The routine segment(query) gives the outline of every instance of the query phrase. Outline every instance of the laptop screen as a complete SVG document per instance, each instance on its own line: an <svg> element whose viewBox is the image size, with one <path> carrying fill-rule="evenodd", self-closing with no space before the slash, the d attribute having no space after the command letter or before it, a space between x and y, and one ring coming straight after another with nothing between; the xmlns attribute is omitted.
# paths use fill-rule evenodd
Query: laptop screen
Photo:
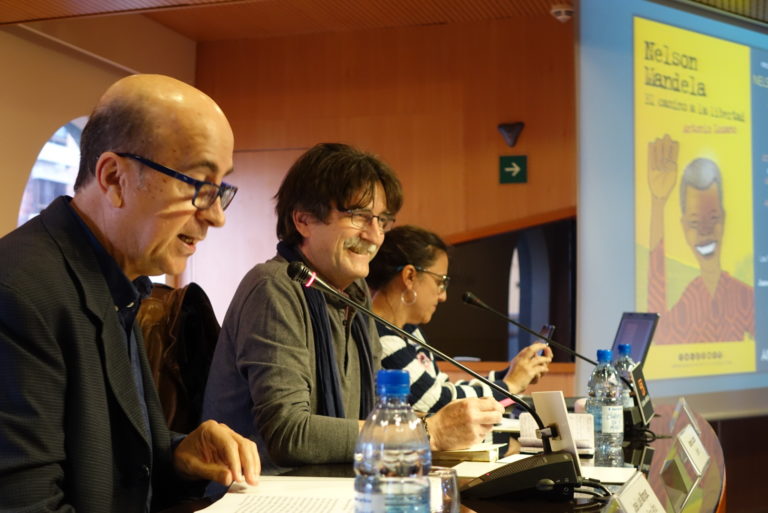
<svg viewBox="0 0 768 513"><path fill-rule="evenodd" d="M623 312L618 329L613 344L612 349L615 359L618 354L618 346L621 344L630 344L632 361L641 366L650 347L655 329L659 318L659 314L655 313Z"/></svg>

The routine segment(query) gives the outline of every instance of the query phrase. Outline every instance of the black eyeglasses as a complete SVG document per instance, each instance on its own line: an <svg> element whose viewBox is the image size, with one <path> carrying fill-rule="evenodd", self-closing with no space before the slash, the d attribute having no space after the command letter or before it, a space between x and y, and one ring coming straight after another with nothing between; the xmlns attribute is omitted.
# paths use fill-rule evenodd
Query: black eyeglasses
<svg viewBox="0 0 768 513"><path fill-rule="evenodd" d="M389 231L393 226L395 222L395 217L387 214L374 215L370 211L364 210L339 210L339 212L350 217L352 222L353 226L363 229L371 225L374 219L376 219L379 228L384 232Z"/></svg>
<svg viewBox="0 0 768 513"><path fill-rule="evenodd" d="M213 205L217 198L220 198L222 211L228 207L235 195L238 189L236 186L224 183L220 185L211 182L198 180L148 159L135 154L119 152L115 152L118 156L134 159L142 164L166 175L184 182L195 187L195 191L192 201L193 206L201 210L209 208Z"/></svg>
<svg viewBox="0 0 768 513"><path fill-rule="evenodd" d="M413 266L419 272L426 273L438 278L437 284L439 292L446 292L450 282L450 276L436 273L423 268L419 266Z"/></svg>

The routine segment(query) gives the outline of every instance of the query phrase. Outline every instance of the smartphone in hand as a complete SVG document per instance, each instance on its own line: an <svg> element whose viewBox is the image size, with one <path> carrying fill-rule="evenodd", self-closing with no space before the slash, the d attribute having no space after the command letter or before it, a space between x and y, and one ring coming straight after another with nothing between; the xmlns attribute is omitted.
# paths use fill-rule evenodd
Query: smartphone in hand
<svg viewBox="0 0 768 513"><path fill-rule="evenodd" d="M544 324L538 333L545 339L552 339L555 331L555 325L551 324ZM543 354L543 350L538 352L538 356L541 356Z"/></svg>

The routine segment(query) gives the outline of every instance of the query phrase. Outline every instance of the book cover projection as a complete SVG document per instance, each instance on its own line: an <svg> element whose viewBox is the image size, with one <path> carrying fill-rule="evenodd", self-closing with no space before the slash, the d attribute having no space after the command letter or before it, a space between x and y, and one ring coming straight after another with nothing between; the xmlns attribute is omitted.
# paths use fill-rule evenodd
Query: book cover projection
<svg viewBox="0 0 768 513"><path fill-rule="evenodd" d="M760 310L756 292L756 257L755 220L767 214L766 203L758 203L753 186L755 156L768 152L768 148L753 148L752 103L755 99L752 59L759 58L750 47L644 19L634 18L634 46L636 307L640 311L659 312L660 320L645 367L646 377L657 379L764 371L768 354L765 329L756 324L755 312ZM763 89L762 116L768 115L768 97ZM768 188L765 172L760 179L762 188Z"/></svg>

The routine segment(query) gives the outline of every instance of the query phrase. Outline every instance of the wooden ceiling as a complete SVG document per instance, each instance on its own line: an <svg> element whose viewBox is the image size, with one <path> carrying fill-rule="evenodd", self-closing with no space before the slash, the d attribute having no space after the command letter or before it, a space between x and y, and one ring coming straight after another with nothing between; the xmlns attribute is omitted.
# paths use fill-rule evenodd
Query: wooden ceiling
<svg viewBox="0 0 768 513"><path fill-rule="evenodd" d="M210 41L220 39L244 39L290 35L318 32L331 32L409 26L444 24L516 17L548 15L554 1L550 0L310 0L263 0L259 1L149 14L151 18L197 41Z"/></svg>
<svg viewBox="0 0 768 513"><path fill-rule="evenodd" d="M212 4L233 3L233 0L0 0L0 24L9 24L74 17L133 12L145 12L151 10L182 6L196 6Z"/></svg>
<svg viewBox="0 0 768 513"><path fill-rule="evenodd" d="M73 17L107 15L126 13L142 13L161 24L195 41L210 41L230 39L247 39L323 32L456 23L516 17L548 16L554 4L574 5L578 0L0 0L0 25ZM740 19L758 23L765 29L768 18L768 1L726 0L658 0L683 7L727 13Z"/></svg>
<svg viewBox="0 0 768 513"><path fill-rule="evenodd" d="M282 36L308 33L443 24L515 17L548 16L553 5L558 4L572 5L572 0L238 0L0 0L0 24L17 23L67 17L138 12L195 41L207 41Z"/></svg>

